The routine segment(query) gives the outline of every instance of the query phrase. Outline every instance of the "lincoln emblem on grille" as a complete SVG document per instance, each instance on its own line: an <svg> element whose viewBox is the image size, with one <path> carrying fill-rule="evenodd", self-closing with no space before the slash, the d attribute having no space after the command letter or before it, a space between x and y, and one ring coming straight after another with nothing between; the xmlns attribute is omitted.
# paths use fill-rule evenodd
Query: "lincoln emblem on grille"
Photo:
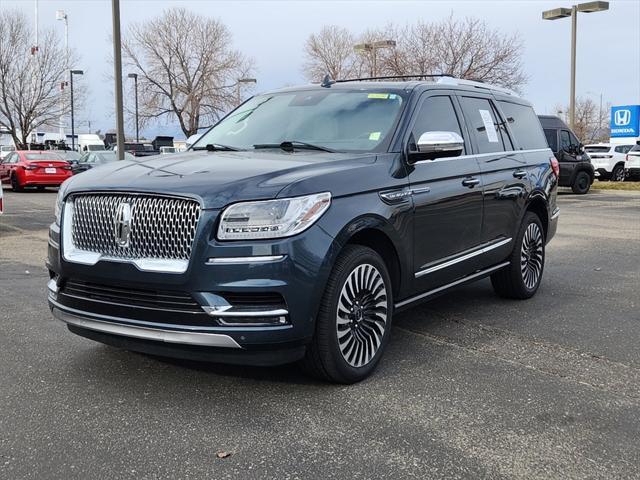
<svg viewBox="0 0 640 480"><path fill-rule="evenodd" d="M125 248L129 246L132 212L130 203L123 202L118 205L114 218L114 235L116 243L121 247Z"/></svg>

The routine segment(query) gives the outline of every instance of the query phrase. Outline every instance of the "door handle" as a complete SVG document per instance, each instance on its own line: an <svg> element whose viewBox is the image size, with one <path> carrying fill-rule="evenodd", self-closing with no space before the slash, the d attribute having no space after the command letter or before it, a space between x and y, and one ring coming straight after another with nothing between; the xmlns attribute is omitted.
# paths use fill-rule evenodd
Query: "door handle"
<svg viewBox="0 0 640 480"><path fill-rule="evenodd" d="M525 170L520 169L513 172L513 177L520 179L524 178L528 175L527 174L526 170Z"/></svg>
<svg viewBox="0 0 640 480"><path fill-rule="evenodd" d="M480 184L480 180L477 178L471 177L473 178L467 178L462 181L462 185L468 187L468 188L472 188Z"/></svg>

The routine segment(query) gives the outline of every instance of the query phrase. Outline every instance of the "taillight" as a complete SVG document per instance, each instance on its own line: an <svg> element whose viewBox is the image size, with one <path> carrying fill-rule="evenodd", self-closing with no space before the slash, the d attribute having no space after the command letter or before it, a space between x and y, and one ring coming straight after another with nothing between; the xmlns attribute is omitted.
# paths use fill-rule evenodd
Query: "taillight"
<svg viewBox="0 0 640 480"><path fill-rule="evenodd" d="M60 167L65 170L72 170L72 167L70 165L67 165Z"/></svg>
<svg viewBox="0 0 640 480"><path fill-rule="evenodd" d="M39 167L36 165L32 165L28 164L30 165L25 165L22 167L26 170L35 170Z"/></svg>
<svg viewBox="0 0 640 480"><path fill-rule="evenodd" d="M556 177L559 177L560 171L559 163L556 157L555 156L551 156L553 157L550 157L550 163L553 171Z"/></svg>
<svg viewBox="0 0 640 480"><path fill-rule="evenodd" d="M629 157L628 153L625 157L625 162L628 161L629 161Z"/></svg>

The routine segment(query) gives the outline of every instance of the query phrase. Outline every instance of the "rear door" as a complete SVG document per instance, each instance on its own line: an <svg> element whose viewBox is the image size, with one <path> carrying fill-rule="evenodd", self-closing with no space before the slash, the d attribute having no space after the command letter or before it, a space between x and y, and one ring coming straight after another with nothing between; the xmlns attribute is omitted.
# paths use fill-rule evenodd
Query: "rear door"
<svg viewBox="0 0 640 480"><path fill-rule="evenodd" d="M480 239L484 253L479 257L480 266L487 266L494 263L495 258L502 259L511 251L514 234L514 226L517 225L525 194L530 188L526 160L520 152L515 150L512 139L506 126L507 121L498 111L493 98L489 95L477 95L469 96L461 94L459 98L464 116L470 130L482 175L484 215Z"/></svg>
<svg viewBox="0 0 640 480"><path fill-rule="evenodd" d="M474 261L463 261L464 254L477 246L480 241L482 218L482 188L478 163L472 152L457 103L451 95L440 91L423 93L409 130L409 149L415 149L415 144L422 134L429 131L443 131L456 133L465 139L465 149L461 156L419 161L408 166L410 187L414 204L414 265L415 287L417 291L422 291L441 285L476 270Z"/></svg>

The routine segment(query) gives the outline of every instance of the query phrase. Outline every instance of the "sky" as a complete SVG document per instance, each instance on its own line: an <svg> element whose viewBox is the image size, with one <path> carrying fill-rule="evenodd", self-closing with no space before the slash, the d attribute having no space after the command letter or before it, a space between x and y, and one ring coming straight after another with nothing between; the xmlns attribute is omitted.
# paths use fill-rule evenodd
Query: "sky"
<svg viewBox="0 0 640 480"><path fill-rule="evenodd" d="M369 28L383 27L390 22L402 25L420 20L425 22L441 20L452 14L457 17L473 16L485 20L490 26L507 34L519 32L524 44L524 70L530 79L523 89L523 96L533 103L538 113L553 113L556 105L569 103L571 20L542 21L542 10L572 6L562 0L552 1L373 1L301 0L297 1L121 0L122 31L129 22L140 22L158 15L165 8L184 7L204 16L215 17L227 25L232 33L235 47L255 60L257 82L255 93L288 85L305 83L302 72L304 42L310 34L329 24L345 27L357 34ZM601 94L604 102L616 105L640 104L640 0L620 0L610 2L610 11L586 14L580 13L578 18L577 63L577 95L592 97L597 104ZM63 37L63 22L56 21L55 11L61 9L68 14L70 46L81 56L76 68L84 70L83 80L90 93L83 112L77 112L82 133L91 121L91 129L105 131L115 127L111 56L111 0L38 0L39 27L56 28ZM0 0L0 8L18 8L34 20L34 0ZM163 122L142 132L148 136L177 133L175 126ZM125 98L125 103L132 102L133 98Z"/></svg>

